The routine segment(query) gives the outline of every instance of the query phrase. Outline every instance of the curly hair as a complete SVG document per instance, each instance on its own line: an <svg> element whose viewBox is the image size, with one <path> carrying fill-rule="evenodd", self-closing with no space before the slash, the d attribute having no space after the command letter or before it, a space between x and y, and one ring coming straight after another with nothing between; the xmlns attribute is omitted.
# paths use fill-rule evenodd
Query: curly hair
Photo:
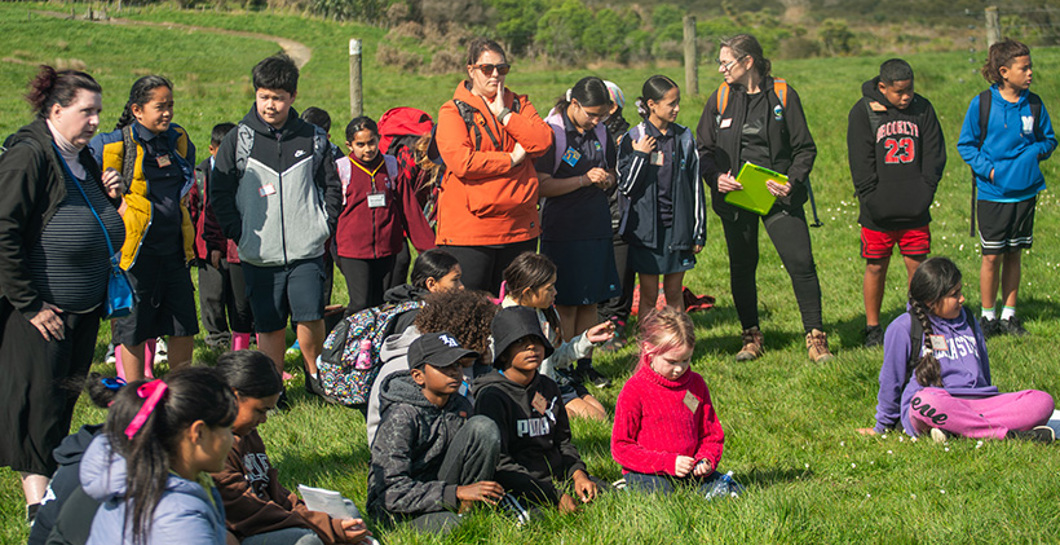
<svg viewBox="0 0 1060 545"><path fill-rule="evenodd" d="M424 300L426 305L421 308L414 321L414 325L422 333L430 333L446 331L453 334L463 347L484 354L488 352L490 343L491 322L499 307L491 301L489 294L481 291L459 290L457 291L433 293L426 296Z"/></svg>

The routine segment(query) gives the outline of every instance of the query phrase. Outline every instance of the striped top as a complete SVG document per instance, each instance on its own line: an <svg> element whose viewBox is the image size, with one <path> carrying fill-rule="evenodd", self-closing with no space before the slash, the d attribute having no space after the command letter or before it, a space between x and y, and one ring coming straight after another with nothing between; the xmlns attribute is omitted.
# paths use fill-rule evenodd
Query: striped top
<svg viewBox="0 0 1060 545"><path fill-rule="evenodd" d="M71 176L64 172L66 195L44 228L36 244L29 250L27 262L33 286L44 301L57 306L67 312L82 313L95 309L104 301L111 267L103 231ZM115 251L120 250L125 238L124 222L93 179L80 182L93 207L105 224Z"/></svg>

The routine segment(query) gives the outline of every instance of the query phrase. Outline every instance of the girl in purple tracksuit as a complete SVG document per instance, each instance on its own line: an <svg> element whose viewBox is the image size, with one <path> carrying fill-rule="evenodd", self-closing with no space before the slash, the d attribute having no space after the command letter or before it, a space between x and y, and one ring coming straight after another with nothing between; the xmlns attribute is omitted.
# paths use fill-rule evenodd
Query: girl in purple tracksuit
<svg viewBox="0 0 1060 545"><path fill-rule="evenodd" d="M928 433L938 441L953 436L980 438L1019 438L1050 442L1054 439L1053 431L1045 425L1054 409L1054 400L1048 393L1035 390L1001 393L991 384L990 369L984 338L977 322L963 306L961 273L950 259L938 257L928 259L916 269L910 284L909 311L895 319L886 330L884 345L884 361L879 377L879 388L875 433L881 433L900 424L907 434L914 436ZM919 320L923 330L922 340L914 344L911 337L912 320ZM913 349L920 355L913 358Z"/></svg>

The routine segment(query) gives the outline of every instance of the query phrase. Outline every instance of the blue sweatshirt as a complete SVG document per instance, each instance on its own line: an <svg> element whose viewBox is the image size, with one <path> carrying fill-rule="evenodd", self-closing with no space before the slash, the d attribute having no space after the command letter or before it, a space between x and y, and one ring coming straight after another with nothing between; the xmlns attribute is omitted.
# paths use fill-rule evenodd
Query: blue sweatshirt
<svg viewBox="0 0 1060 545"><path fill-rule="evenodd" d="M950 321L931 314L929 319L935 334L943 335L948 346L946 351L934 351L941 367L942 388L952 395L963 396L987 396L999 394L998 388L991 385L990 371L985 341L977 322L969 319L967 310L962 309L962 315ZM900 421L907 434L916 436L909 417L910 403L915 394L923 388L917 381L915 374L909 369L910 379L906 382L907 370L912 349L910 334L911 314L907 312L899 316L889 324L885 334L884 347L884 360L879 377L879 388L875 430L879 434L894 426ZM922 339L916 349L923 350Z"/></svg>
<svg viewBox="0 0 1060 545"><path fill-rule="evenodd" d="M975 173L980 200L995 202L1019 202L1029 199L1045 188L1045 182L1038 163L1048 158L1058 144L1046 108L1042 106L1039 122L1038 132L1043 135L1044 140L1036 140L1033 117L1028 99L1029 91L1022 91L1016 104L1003 99L996 84L989 89L992 99L986 137L981 149L978 144L980 136L979 115L979 94L972 99L964 121L957 146L960 155L970 166ZM992 168L995 173L993 182L989 181Z"/></svg>

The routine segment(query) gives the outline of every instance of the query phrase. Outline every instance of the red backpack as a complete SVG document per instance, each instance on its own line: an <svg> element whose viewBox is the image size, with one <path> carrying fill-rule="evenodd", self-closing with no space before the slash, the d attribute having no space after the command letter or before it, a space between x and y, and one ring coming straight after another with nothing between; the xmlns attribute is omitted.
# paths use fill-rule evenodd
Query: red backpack
<svg viewBox="0 0 1060 545"><path fill-rule="evenodd" d="M420 137L431 133L434 124L430 115L421 110L409 107L398 107L386 111L381 117L378 124L380 137L379 148L382 153L387 154L394 139L403 136L411 136Z"/></svg>

